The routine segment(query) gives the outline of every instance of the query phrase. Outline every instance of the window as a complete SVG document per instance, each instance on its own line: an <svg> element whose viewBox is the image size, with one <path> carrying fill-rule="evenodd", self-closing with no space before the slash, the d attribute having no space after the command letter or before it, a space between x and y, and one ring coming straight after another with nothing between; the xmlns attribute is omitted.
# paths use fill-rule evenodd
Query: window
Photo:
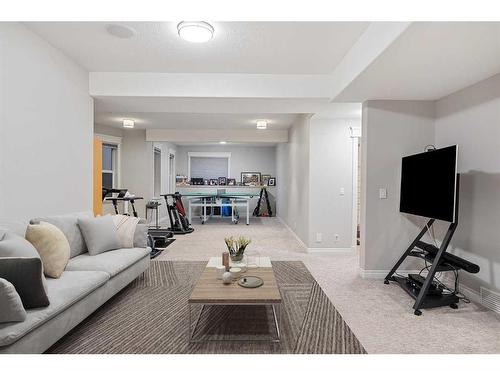
<svg viewBox="0 0 500 375"><path fill-rule="evenodd" d="M117 182L117 154L118 146L114 144L103 143L102 148L102 184L104 188L116 188Z"/></svg>
<svg viewBox="0 0 500 375"><path fill-rule="evenodd" d="M189 154L189 178L216 179L220 177L229 177L230 161L230 153L198 153L194 152Z"/></svg>

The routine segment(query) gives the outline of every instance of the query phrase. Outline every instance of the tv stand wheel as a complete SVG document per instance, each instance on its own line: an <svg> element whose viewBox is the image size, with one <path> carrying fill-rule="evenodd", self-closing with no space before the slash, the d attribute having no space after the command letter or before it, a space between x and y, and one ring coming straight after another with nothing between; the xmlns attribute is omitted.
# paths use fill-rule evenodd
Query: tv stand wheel
<svg viewBox="0 0 500 375"><path fill-rule="evenodd" d="M384 284L389 285L389 283L390 285L389 280L385 279L384 282Z"/></svg>
<svg viewBox="0 0 500 375"><path fill-rule="evenodd" d="M458 305L455 303L453 303L449 305L450 307L450 308L454 309L458 309Z"/></svg>
<svg viewBox="0 0 500 375"><path fill-rule="evenodd" d="M414 315L419 316L423 315L421 314L423 313L419 310L415 310L414 313Z"/></svg>

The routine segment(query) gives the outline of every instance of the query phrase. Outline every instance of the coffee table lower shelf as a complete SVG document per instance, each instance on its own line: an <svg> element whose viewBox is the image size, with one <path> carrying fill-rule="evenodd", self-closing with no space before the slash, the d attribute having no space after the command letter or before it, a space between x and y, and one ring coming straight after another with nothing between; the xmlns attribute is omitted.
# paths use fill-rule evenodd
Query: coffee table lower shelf
<svg viewBox="0 0 500 375"><path fill-rule="evenodd" d="M230 303L193 303L188 303L189 327L188 325L189 339L189 343L198 343L219 342L223 341L268 342L279 343L281 338L280 328L281 316L281 303ZM242 306L271 306L272 310L276 336L273 338L265 339L255 338L257 339L247 338L244 339L236 338L208 339L206 340L194 338L202 314L206 306L235 306L233 307ZM198 306L201 305L201 309L197 316L194 324L194 328L192 328L193 323L192 318L192 310L193 306Z"/></svg>

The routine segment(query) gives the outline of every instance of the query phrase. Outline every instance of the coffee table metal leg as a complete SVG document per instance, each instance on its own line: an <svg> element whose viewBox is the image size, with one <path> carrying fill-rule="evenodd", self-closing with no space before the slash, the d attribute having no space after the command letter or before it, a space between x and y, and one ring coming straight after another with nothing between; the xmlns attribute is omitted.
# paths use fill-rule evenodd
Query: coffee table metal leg
<svg viewBox="0 0 500 375"><path fill-rule="evenodd" d="M279 327L281 320L281 308L280 304L273 304L272 306L274 319L275 325L276 326L277 340L279 343L280 339L280 325ZM278 312L275 311L278 310Z"/></svg>
<svg viewBox="0 0 500 375"><path fill-rule="evenodd" d="M192 329L191 330L192 322L192 305L194 304L189 304L189 341L192 342L193 342L193 338L200 320L202 313L205 307L205 305L202 305L202 307L197 317L194 328Z"/></svg>

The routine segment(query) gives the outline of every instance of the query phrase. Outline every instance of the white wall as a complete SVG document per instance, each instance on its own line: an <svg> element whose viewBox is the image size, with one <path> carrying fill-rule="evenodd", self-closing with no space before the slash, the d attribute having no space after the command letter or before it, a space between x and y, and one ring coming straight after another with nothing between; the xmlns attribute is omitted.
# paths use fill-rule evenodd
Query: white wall
<svg viewBox="0 0 500 375"><path fill-rule="evenodd" d="M459 146L458 170L461 175L459 217L458 226L451 244L452 252L477 264L482 268L475 276L462 271L461 278L464 284L477 291L481 285L500 291L500 236L499 232L500 214L500 74L490 78L442 99L436 102L436 143L438 147L454 144Z"/></svg>
<svg viewBox="0 0 500 375"><path fill-rule="evenodd" d="M122 163L121 176L122 186L130 191L130 193L138 196L142 196L144 199L136 202L136 208L140 217L145 217L145 203L152 198L154 193L153 174L153 142L146 142L146 130L132 129L127 129L123 132L122 149L122 156L121 165Z"/></svg>
<svg viewBox="0 0 500 375"><path fill-rule="evenodd" d="M121 187L128 188L132 194L143 196L144 200L137 202L136 206L141 217L145 217L145 203L153 197L154 189L154 184L153 166L149 164L153 162L153 146L161 149L162 153L162 193L166 193L168 184L168 165L169 151L176 151L176 145L169 142L147 142L145 136L145 130L137 130L124 129L96 124L94 126L94 132L98 134L109 135L122 138L121 159ZM160 216L163 217L167 214L165 203L161 197ZM105 212L112 213L112 207L106 207ZM131 214L131 207L129 211Z"/></svg>
<svg viewBox="0 0 500 375"><path fill-rule="evenodd" d="M357 139L351 138L350 126L361 127L361 120L331 119L315 115L311 117L310 132L310 164L309 219L309 241L308 245L310 248L351 249L353 240L353 142L357 143ZM321 233L323 241L317 242L317 233ZM335 237L335 233L339 236L337 241ZM341 195L341 189L345 191Z"/></svg>
<svg viewBox="0 0 500 375"><path fill-rule="evenodd" d="M98 124L94 124L94 132L98 134L108 135L116 137L123 137L123 133L124 129L123 128L119 128L108 126Z"/></svg>
<svg viewBox="0 0 500 375"><path fill-rule="evenodd" d="M296 234L307 247L309 242L309 193L310 165L309 161L310 145L309 139L310 115L304 113L296 119L289 131L289 142L285 144L278 144L276 151L277 200L277 214Z"/></svg>
<svg viewBox="0 0 500 375"><path fill-rule="evenodd" d="M0 204L0 217L12 219L30 218L39 215L57 214L92 209L92 159L93 103L88 90L88 73L74 62L24 26L17 23L0 23Z"/></svg>
<svg viewBox="0 0 500 375"><path fill-rule="evenodd" d="M276 162L275 147L260 146L235 146L229 145L221 146L216 145L212 146L177 146L176 161L177 174L187 175L188 171L188 152L231 152L230 167L230 178L234 178L239 182L241 177L241 172L260 172L264 174L276 175Z"/></svg>
<svg viewBox="0 0 500 375"><path fill-rule="evenodd" d="M154 147L161 149L161 166L162 172L161 193L164 194L169 193L169 170L168 172L169 164L169 156L171 151L175 154L175 158L177 158L177 146L169 142L154 142ZM166 203L163 197L154 197L156 198L160 198L161 206L159 207L160 217L166 217L168 212L167 213ZM175 183L176 166L174 163L174 171L172 172L174 177L174 185ZM176 190L174 187L174 191Z"/></svg>
<svg viewBox="0 0 500 375"><path fill-rule="evenodd" d="M424 146L434 143L434 103L423 101L368 101L363 104L362 171L362 197L361 228L361 248L360 267L368 274L372 271L383 272L391 268L417 234L426 221L414 216L401 214L399 210L399 193L401 170L401 160L403 156L424 151ZM387 188L387 199L379 199L379 188ZM415 265L410 263L402 265L410 268Z"/></svg>

